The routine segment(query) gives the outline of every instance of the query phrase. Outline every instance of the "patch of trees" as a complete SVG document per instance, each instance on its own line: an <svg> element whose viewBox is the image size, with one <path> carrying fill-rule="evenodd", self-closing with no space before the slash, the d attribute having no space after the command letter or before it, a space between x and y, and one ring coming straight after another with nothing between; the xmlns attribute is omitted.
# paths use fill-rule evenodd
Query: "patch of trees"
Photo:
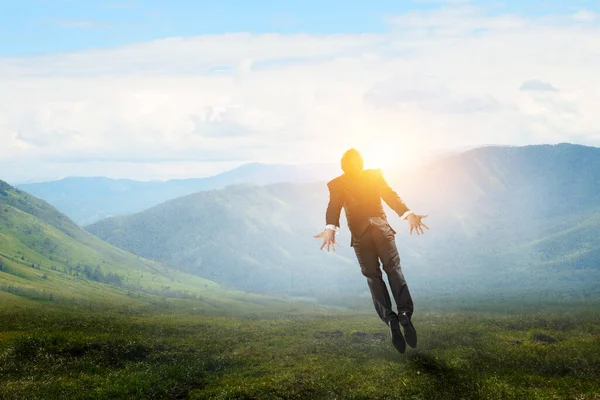
<svg viewBox="0 0 600 400"><path fill-rule="evenodd" d="M201 298L197 294L188 292L188 291L173 290L166 286L162 286L161 290L153 289L148 288L143 291L153 294L171 298L178 298L192 300L198 300Z"/></svg>
<svg viewBox="0 0 600 400"><path fill-rule="evenodd" d="M4 284L0 284L0 291L2 291L19 296L28 298L34 300L42 300L53 301L54 297L53 293L43 290L33 289L35 288L22 287L15 285Z"/></svg>
<svg viewBox="0 0 600 400"><path fill-rule="evenodd" d="M124 277L116 273L109 272L105 273L98 265L94 268L87 265L82 266L78 265L75 267L68 267L69 273L72 274L74 270L77 277L80 274L84 275L87 279L98 282L108 284L119 287L122 287L124 282Z"/></svg>
<svg viewBox="0 0 600 400"><path fill-rule="evenodd" d="M9 184L1 180L0 181L0 196L8 197L8 190L12 188Z"/></svg>
<svg viewBox="0 0 600 400"><path fill-rule="evenodd" d="M143 286L138 284L127 285L127 289L131 290L144 293L163 297L168 298L175 298L191 300L203 300L202 297L195 293L191 293L187 291L171 290L169 286L162 285L161 289L157 289ZM128 295L133 296L129 294L132 292L128 292Z"/></svg>

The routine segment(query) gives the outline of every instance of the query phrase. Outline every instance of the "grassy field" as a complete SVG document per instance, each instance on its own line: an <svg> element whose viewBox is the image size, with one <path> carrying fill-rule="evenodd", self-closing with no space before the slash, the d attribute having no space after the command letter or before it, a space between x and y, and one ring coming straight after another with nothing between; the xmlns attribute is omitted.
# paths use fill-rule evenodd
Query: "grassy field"
<svg viewBox="0 0 600 400"><path fill-rule="evenodd" d="M194 310L193 301L183 302L177 310L139 309L133 313L92 311L88 309L41 307L26 299L0 310L0 399L164 399L475 399L600 399L600 312L597 306L579 306L573 309L529 311L523 314L505 311L426 311L414 316L420 335L419 350L410 349L403 355L396 353L389 340L386 328L369 309L356 313L299 312L275 313L249 313L225 316ZM0 297L2 304L10 299Z"/></svg>

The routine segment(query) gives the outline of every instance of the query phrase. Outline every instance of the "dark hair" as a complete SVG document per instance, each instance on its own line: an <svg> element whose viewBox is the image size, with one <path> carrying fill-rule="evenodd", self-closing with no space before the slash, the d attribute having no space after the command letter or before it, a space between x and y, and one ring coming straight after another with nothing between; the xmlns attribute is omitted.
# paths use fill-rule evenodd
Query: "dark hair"
<svg viewBox="0 0 600 400"><path fill-rule="evenodd" d="M347 150L342 157L341 161L341 165L342 169L345 173L350 173L350 174L362 171L364 167L363 159L359 151L353 148Z"/></svg>

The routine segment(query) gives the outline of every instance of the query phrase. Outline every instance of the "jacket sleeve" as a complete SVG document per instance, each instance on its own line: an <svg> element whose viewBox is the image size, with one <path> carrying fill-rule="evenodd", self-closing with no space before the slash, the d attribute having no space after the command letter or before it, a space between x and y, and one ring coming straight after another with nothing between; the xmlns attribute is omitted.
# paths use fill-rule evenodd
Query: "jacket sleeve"
<svg viewBox="0 0 600 400"><path fill-rule="evenodd" d="M392 189L386 181L381 170L375 170L378 187L381 198L385 201L388 206L398 214L401 218L405 218L408 212L410 214L410 210L408 207L403 201L399 195Z"/></svg>
<svg viewBox="0 0 600 400"><path fill-rule="evenodd" d="M329 201L326 212L326 225L335 225L336 227L340 227L340 217L342 208L344 204L343 193L337 182L332 181L327 184L329 190L330 196Z"/></svg>

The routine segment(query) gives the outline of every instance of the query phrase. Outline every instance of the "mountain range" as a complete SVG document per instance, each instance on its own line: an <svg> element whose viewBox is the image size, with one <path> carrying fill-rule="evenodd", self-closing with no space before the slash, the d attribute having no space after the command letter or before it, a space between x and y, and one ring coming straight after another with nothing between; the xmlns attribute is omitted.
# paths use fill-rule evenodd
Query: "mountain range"
<svg viewBox="0 0 600 400"><path fill-rule="evenodd" d="M398 233L397 240L407 280L422 292L449 293L499 293L547 291L577 291L582 294L597 291L600 269L600 149L569 144L515 147L485 147L447 156L428 165L400 174L390 175L386 178L415 212L428 214L427 223L432 229L422 236L409 236L406 224L386 208L392 225ZM319 243L312 236L323 229L325 208L328 200L326 185L322 183L285 183L262 185L245 184L192 194L168 201L135 214L109 218L85 227L92 233L123 249L230 287L266 293L277 292L303 296L326 295L334 293L364 293L365 285L349 244L349 233L344 226L338 240L343 246L334 254L318 251Z"/></svg>
<svg viewBox="0 0 600 400"><path fill-rule="evenodd" d="M298 172L295 183L268 183L289 177L302 168L279 169L275 166L253 165L221 178L229 182L252 180L259 182L230 184L222 188L203 190L172 199L133 214L110 217L82 228L50 204L0 180L0 296L59 301L112 301L116 304L150 304L169 297L174 302L200 298L209 309L227 303L251 309L273 301L262 294L280 294L326 298L366 295L366 287L349 243L349 234L342 216L342 232L337 236L341 246L334 254L318 250L319 242L312 236L322 230L328 197L325 181L335 176L324 168L316 168L313 175ZM597 294L600 270L600 148L563 144L516 147L484 147L442 157L423 167L385 177L415 212L430 214L426 220L431 229L423 236L409 236L407 225L385 207L395 231L406 277L419 294L560 293ZM77 184L70 189L79 196L62 196L63 206L75 210L86 195ZM122 198L135 197L135 182L128 181ZM172 189L177 181L155 183ZM118 190L110 187L98 190L100 194Z"/></svg>
<svg viewBox="0 0 600 400"><path fill-rule="evenodd" d="M261 185L280 182L293 182L298 183L319 181L324 180L338 169L337 165L326 164L284 165L251 163L211 177L147 182L124 179L113 179L102 177L71 177L55 181L21 184L16 187L48 202L80 225L90 224L106 217L137 212L171 199L200 191L220 189L232 184L252 183Z"/></svg>

